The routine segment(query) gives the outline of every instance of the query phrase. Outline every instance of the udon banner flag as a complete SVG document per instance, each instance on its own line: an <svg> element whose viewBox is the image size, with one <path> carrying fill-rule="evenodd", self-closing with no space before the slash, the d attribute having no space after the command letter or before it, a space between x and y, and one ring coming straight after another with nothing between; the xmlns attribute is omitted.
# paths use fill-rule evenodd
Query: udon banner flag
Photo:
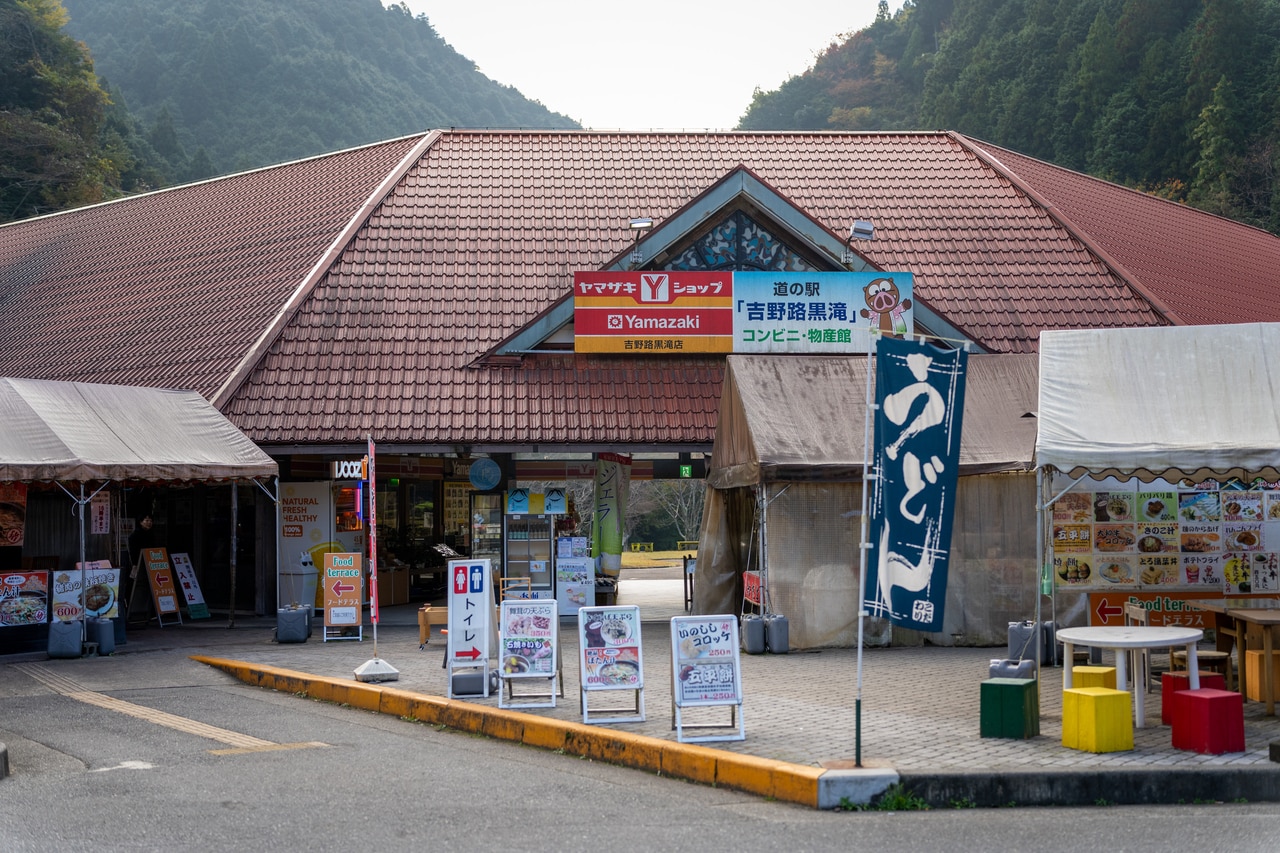
<svg viewBox="0 0 1280 853"><path fill-rule="evenodd" d="M876 478L871 499L865 605L871 615L887 617L896 625L933 633L942 630L953 513L958 470L967 354L961 350L945 350L928 343L883 337L877 347L875 435L874 444Z"/></svg>

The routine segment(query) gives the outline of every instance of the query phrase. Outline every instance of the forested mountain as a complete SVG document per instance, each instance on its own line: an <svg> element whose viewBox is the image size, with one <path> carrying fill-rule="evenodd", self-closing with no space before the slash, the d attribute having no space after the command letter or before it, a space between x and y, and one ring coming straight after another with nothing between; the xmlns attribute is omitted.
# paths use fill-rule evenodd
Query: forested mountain
<svg viewBox="0 0 1280 853"><path fill-rule="evenodd" d="M883 0L875 24L826 49L807 73L787 80L777 91L757 92L740 129L951 129L1077 170L1148 191L1280 233L1280 0L907 0L895 15Z"/></svg>
<svg viewBox="0 0 1280 853"><path fill-rule="evenodd" d="M578 127L577 123L482 75L473 63L444 42L425 17L414 18L406 6L386 7L374 0L62 0L71 17L65 32L87 44L99 76L148 130L149 142L183 180L257 167L439 127Z"/></svg>

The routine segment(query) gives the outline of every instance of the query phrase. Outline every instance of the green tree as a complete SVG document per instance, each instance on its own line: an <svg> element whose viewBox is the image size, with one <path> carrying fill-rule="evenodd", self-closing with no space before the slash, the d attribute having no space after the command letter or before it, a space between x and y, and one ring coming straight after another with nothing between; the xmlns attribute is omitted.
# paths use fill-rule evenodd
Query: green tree
<svg viewBox="0 0 1280 853"><path fill-rule="evenodd" d="M60 32L68 19L60 0L0 0L0 221L20 218L103 199L118 182L120 161L102 152L97 135L109 100L97 80L86 48Z"/></svg>

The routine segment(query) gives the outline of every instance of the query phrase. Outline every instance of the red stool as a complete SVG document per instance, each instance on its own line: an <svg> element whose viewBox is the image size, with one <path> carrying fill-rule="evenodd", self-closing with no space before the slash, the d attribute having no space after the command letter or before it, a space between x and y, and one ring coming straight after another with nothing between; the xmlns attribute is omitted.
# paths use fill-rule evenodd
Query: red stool
<svg viewBox="0 0 1280 853"><path fill-rule="evenodd" d="M1245 751L1243 719L1243 696L1238 693L1203 687L1197 690L1178 691L1174 705L1172 725L1172 744L1173 748L1207 754L1217 754Z"/></svg>
<svg viewBox="0 0 1280 853"><path fill-rule="evenodd" d="M1190 689L1189 672L1184 670L1163 672L1161 680L1162 703L1161 721L1163 725L1171 724L1173 717L1173 707L1176 700L1176 693ZM1224 674L1201 670L1199 674L1201 688L1212 688L1222 690L1226 689Z"/></svg>

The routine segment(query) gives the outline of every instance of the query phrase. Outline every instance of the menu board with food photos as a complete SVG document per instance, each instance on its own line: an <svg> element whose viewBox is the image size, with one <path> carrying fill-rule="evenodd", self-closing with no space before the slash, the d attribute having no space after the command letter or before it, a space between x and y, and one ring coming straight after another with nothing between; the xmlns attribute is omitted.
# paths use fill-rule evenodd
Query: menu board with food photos
<svg viewBox="0 0 1280 853"><path fill-rule="evenodd" d="M1211 588L1229 595L1280 591L1280 483L1211 481L1172 484L1165 481L1093 484L1093 490L1075 489L1062 495L1052 508L1054 578L1060 588L1106 589L1114 585L1138 588Z"/></svg>
<svg viewBox="0 0 1280 853"><path fill-rule="evenodd" d="M48 620L49 610L48 587L48 571L23 571L21 572L10 572L0 575L0 628L7 627L44 624Z"/></svg>

